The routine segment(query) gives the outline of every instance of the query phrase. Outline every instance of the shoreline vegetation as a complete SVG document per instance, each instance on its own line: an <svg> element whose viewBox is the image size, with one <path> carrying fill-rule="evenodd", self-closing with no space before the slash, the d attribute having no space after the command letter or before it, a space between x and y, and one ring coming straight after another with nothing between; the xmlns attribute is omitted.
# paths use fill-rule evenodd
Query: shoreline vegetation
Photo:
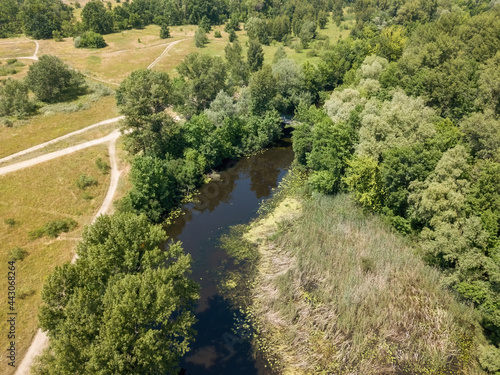
<svg viewBox="0 0 500 375"><path fill-rule="evenodd" d="M264 356L275 374L308 374L312 373L359 374L482 374L477 359L477 346L486 342L478 322L477 311L459 302L451 290L444 287L442 276L437 269L425 264L415 243L393 230L384 218L365 211L356 204L349 194L329 196L318 193L308 194L302 179L292 172L274 197L264 203L261 215L249 225L235 227L230 234L222 239L222 246L242 269L232 273L222 282L221 289L228 298L245 313L247 320L244 324L252 326L254 347L257 353Z"/></svg>

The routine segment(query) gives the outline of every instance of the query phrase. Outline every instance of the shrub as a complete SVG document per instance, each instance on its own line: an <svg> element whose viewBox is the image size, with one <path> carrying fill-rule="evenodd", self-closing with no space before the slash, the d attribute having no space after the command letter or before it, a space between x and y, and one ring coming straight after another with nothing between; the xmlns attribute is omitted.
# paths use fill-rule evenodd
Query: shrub
<svg viewBox="0 0 500 375"><path fill-rule="evenodd" d="M16 224L16 223L15 219L12 218L8 218L4 220L4 223L9 226L12 227Z"/></svg>
<svg viewBox="0 0 500 375"><path fill-rule="evenodd" d="M104 161L100 158L98 158L95 163L96 163L97 168L104 174L108 174L111 168L109 164Z"/></svg>
<svg viewBox="0 0 500 375"><path fill-rule="evenodd" d="M16 248L11 249L9 253L9 260L12 261L20 261L24 260L28 253L26 250L18 247L14 247Z"/></svg>
<svg viewBox="0 0 500 375"><path fill-rule="evenodd" d="M68 232L76 227L78 223L74 220L70 218L67 219L55 220L46 224L43 229L45 235L55 238L62 232Z"/></svg>
<svg viewBox="0 0 500 375"><path fill-rule="evenodd" d="M77 48L102 48L107 46L107 45L102 35L91 31L86 31L80 36L74 39L74 46Z"/></svg>
<svg viewBox="0 0 500 375"><path fill-rule="evenodd" d="M76 182L76 185L79 189L84 190L88 187L93 186L95 186L99 183L93 177L85 175L80 175Z"/></svg>
<svg viewBox="0 0 500 375"><path fill-rule="evenodd" d="M35 290L33 289L23 288L23 287L19 289L17 293L17 298L21 299L25 299L25 298L30 296L34 294L35 292Z"/></svg>
<svg viewBox="0 0 500 375"><path fill-rule="evenodd" d="M44 236L45 232L44 228L40 228L33 230L28 233L28 236L30 240L35 240L40 238Z"/></svg>
<svg viewBox="0 0 500 375"><path fill-rule="evenodd" d="M237 38L237 36L234 30L230 30L229 35L229 40L230 42L234 42Z"/></svg>
<svg viewBox="0 0 500 375"><path fill-rule="evenodd" d="M58 42L62 42L63 41L63 37L61 32L57 30L55 30L52 32L52 36L54 40L54 41Z"/></svg>
<svg viewBox="0 0 500 375"><path fill-rule="evenodd" d="M222 36L219 30L216 30L214 33L214 37L217 38L221 38Z"/></svg>
<svg viewBox="0 0 500 375"><path fill-rule="evenodd" d="M162 24L160 31L160 37L161 39L165 39L170 37L170 30L167 24Z"/></svg>
<svg viewBox="0 0 500 375"><path fill-rule="evenodd" d="M28 97L28 86L21 80L7 79L3 85L0 85L0 116L7 115L13 115L21 118L27 116L35 110L35 107Z"/></svg>

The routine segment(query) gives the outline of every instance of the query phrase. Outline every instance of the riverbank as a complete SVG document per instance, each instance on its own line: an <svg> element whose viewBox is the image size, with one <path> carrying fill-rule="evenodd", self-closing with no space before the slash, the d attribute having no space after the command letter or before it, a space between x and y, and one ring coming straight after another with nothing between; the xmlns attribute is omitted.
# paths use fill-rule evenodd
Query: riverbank
<svg viewBox="0 0 500 375"><path fill-rule="evenodd" d="M254 346L260 354L264 354L275 372L285 374L333 373L338 374L472 374L481 373L477 366L477 343L481 338L481 331L473 310L457 302L452 294L441 287L439 273L423 263L410 243L390 229L379 216L367 214L354 204L348 195L328 196L317 194L311 196L284 194L281 200L273 204L273 210L250 225L238 239L233 238L227 243L240 251L233 251L234 256L243 258L241 249L246 248L246 253L257 250L256 257L246 257L253 265L247 268L247 276L252 280L242 280L235 276L224 285L238 295L255 329Z"/></svg>

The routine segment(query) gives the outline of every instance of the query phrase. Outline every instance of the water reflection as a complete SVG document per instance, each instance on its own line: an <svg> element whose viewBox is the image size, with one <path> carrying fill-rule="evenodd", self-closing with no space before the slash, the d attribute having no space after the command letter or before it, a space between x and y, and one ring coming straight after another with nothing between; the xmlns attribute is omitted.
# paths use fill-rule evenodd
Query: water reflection
<svg viewBox="0 0 500 375"><path fill-rule="evenodd" d="M254 374L263 374L267 372L252 357L250 343L233 331L238 314L224 298L218 294L217 286L222 273L229 265L225 252L218 247L218 240L222 234L227 233L230 226L249 222L255 215L261 201L271 195L293 160L293 153L290 147L278 147L227 165L219 171L220 179L206 184L201 190L198 202L188 204L183 207L183 215L167 228L170 239L182 241L185 251L191 254L193 259L193 279L201 284L201 297L195 311L198 319L195 328L198 334L190 352L181 362L181 366L186 370L185 374L197 375L202 374L233 374L236 370L239 375Z"/></svg>

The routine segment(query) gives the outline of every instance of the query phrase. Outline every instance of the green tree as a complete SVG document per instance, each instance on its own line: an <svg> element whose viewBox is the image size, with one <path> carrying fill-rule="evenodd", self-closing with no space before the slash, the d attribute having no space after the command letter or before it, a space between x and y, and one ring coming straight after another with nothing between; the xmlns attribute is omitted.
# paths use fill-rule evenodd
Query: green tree
<svg viewBox="0 0 500 375"><path fill-rule="evenodd" d="M205 113L212 123L217 127L221 127L224 123L224 119L228 117L232 118L237 116L237 109L232 97L224 91L220 91L215 98L211 103L209 108L205 110Z"/></svg>
<svg viewBox="0 0 500 375"><path fill-rule="evenodd" d="M245 24L245 29L247 32L249 39L254 40L262 44L267 45L269 44L269 33L268 26L266 20L261 18L255 17L250 17Z"/></svg>
<svg viewBox="0 0 500 375"><path fill-rule="evenodd" d="M0 38L6 38L16 33L21 33L21 23L19 19L20 5L19 1L13 0L5 0L0 3Z"/></svg>
<svg viewBox="0 0 500 375"><path fill-rule="evenodd" d="M272 107L273 100L276 94L276 82L272 73L272 68L268 65L264 65L261 70L254 73L251 77L249 87L252 106L252 111L256 114L261 114L273 108Z"/></svg>
<svg viewBox="0 0 500 375"><path fill-rule="evenodd" d="M39 319L42 329L49 331L50 345L36 369L39 374L84 373L172 373L177 370L179 358L187 351L195 333L191 328L195 320L191 310L194 302L198 297L196 284L187 277L190 270L190 256L184 254L180 243L174 243L163 249L167 236L161 227L149 224L145 216L137 216L133 214L117 214L111 217L100 216L93 225L85 229L82 242L78 246L79 259L77 263L57 267L44 286L42 293L43 304Z"/></svg>
<svg viewBox="0 0 500 375"><path fill-rule="evenodd" d="M490 158L500 151L500 120L490 108L483 113L473 113L461 122L460 127L472 150L473 155L482 158Z"/></svg>
<svg viewBox="0 0 500 375"><path fill-rule="evenodd" d="M307 166L313 170L309 182L315 190L328 194L335 193L341 190L342 182L341 177L345 174L348 160L350 159L354 150L354 138L353 130L349 125L343 122L333 123L328 116L324 115L313 125L311 133L311 151L306 155Z"/></svg>
<svg viewBox="0 0 500 375"><path fill-rule="evenodd" d="M174 164L168 160L161 159L151 156L141 156L134 159L132 163L131 174L130 178L133 186L125 200L125 204L129 204L132 209L137 213L146 215L151 222L160 222L165 215L167 211L174 207L180 196L180 188L176 178L176 169Z"/></svg>
<svg viewBox="0 0 500 375"><path fill-rule="evenodd" d="M149 70L138 70L131 73L121 84L116 94L117 102L120 111L125 117L123 125L124 130L132 130L126 136L126 142L130 151L135 154L141 152L145 154L163 158L168 154L176 156L180 154L179 128L165 110L172 102L172 90L170 78L166 73Z"/></svg>
<svg viewBox="0 0 500 375"><path fill-rule="evenodd" d="M251 72L255 72L261 68L264 60L264 55L263 51L262 46L258 41L254 40L250 40L249 48L247 52L247 59L249 68Z"/></svg>
<svg viewBox="0 0 500 375"><path fill-rule="evenodd" d="M195 46L198 48L203 48L208 42L208 38L206 34L206 30L200 27L195 31L194 41L195 39Z"/></svg>
<svg viewBox="0 0 500 375"><path fill-rule="evenodd" d="M273 39L279 42L282 42L285 38L285 37L291 33L290 17L286 16L287 15L282 15L277 17L272 20L272 26L271 31Z"/></svg>
<svg viewBox="0 0 500 375"><path fill-rule="evenodd" d="M35 106L28 97L28 87L24 82L19 80L7 79L1 87L0 85L0 116L11 115L22 118L30 114L35 110Z"/></svg>
<svg viewBox="0 0 500 375"><path fill-rule="evenodd" d="M31 65L26 78L26 82L28 86L35 94L38 99L45 102L54 102L69 96L72 97L79 94L84 87L84 80L81 73L72 70L57 57L49 55L44 55L39 58L39 61Z"/></svg>
<svg viewBox="0 0 500 375"><path fill-rule="evenodd" d="M21 6L20 17L22 21L23 29L26 35L36 39L47 39L52 38L52 34L54 30L61 30L62 22L71 20L72 14L70 8L62 3L60 0L25 0Z"/></svg>
<svg viewBox="0 0 500 375"><path fill-rule="evenodd" d="M385 150L395 147L409 146L417 142L424 142L434 136L436 132L435 128L432 122L434 114L433 110L425 106L423 100L419 98L411 98L400 92L395 92L391 101L386 101L380 104L377 100L372 99L366 105L364 110L361 115L361 127L359 131L360 140L357 149L357 153L370 156L375 160L379 160Z"/></svg>
<svg viewBox="0 0 500 375"><path fill-rule="evenodd" d="M480 67L478 72L479 76L478 83L478 97L475 102L477 106L483 109L489 108L493 109L496 115L500 115L500 51L498 51L495 56L486 61L485 64Z"/></svg>
<svg viewBox="0 0 500 375"><path fill-rule="evenodd" d="M316 36L316 30L317 26L316 22L312 21L306 21L308 22L304 22L300 30L299 36L301 43L304 48L308 48L309 44Z"/></svg>
<svg viewBox="0 0 500 375"><path fill-rule="evenodd" d="M275 77L277 89L277 95L275 99L275 105L278 110L283 113L293 113L293 111L302 101L307 105L312 104L312 99L310 93L306 92L304 86L304 75L302 70L293 60L285 59L280 59L272 68L274 77Z"/></svg>
<svg viewBox="0 0 500 375"><path fill-rule="evenodd" d="M354 195L354 199L363 206L367 207L374 210L379 210L381 209L384 197L384 190L380 172L380 168L377 162L371 156L355 156L354 158L348 161L348 167L343 181Z"/></svg>
<svg viewBox="0 0 500 375"><path fill-rule="evenodd" d="M211 30L212 26L210 19L205 15L204 15L200 21L199 24L199 28L205 30L205 32L209 32Z"/></svg>
<svg viewBox="0 0 500 375"><path fill-rule="evenodd" d="M161 39L165 39L170 37L170 31L169 26L165 23L164 22L161 26L160 33L160 37Z"/></svg>
<svg viewBox="0 0 500 375"><path fill-rule="evenodd" d="M213 57L196 53L190 53L179 65L177 69L179 73L186 81L186 88L187 92L186 103L188 107L198 111L208 107L209 103L214 99L220 91L226 89L227 71L226 65L220 57Z"/></svg>
<svg viewBox="0 0 500 375"><path fill-rule="evenodd" d="M279 61L288 57L285 50L283 46L281 44L277 49L273 57L273 64L275 64Z"/></svg>
<svg viewBox="0 0 500 375"><path fill-rule="evenodd" d="M234 30L230 30L229 33L229 42L233 42L237 40L237 36L235 31Z"/></svg>
<svg viewBox="0 0 500 375"><path fill-rule="evenodd" d="M81 15L83 24L86 30L92 31L99 34L107 34L112 32L113 28L113 21L112 16L106 9L103 3L97 0L92 0L85 5L82 11Z"/></svg>
<svg viewBox="0 0 500 375"><path fill-rule="evenodd" d="M328 22L328 14L324 11L320 11L318 14L318 25L320 29L325 29L326 25Z"/></svg>
<svg viewBox="0 0 500 375"><path fill-rule="evenodd" d="M235 85L243 86L248 84L249 74L249 66L244 60L242 56L242 46L236 41L231 44L228 44L225 48L225 57L228 63L228 67L232 80Z"/></svg>

